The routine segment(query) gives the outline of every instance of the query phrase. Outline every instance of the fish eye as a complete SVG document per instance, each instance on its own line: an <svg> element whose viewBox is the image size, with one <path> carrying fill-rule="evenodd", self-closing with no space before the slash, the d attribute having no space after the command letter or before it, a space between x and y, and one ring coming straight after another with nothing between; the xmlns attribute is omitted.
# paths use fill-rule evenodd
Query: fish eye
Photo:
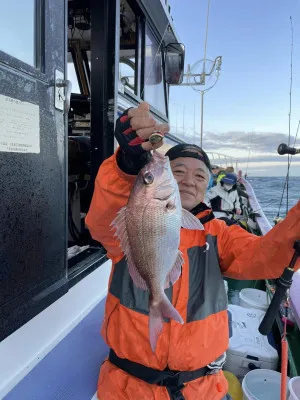
<svg viewBox="0 0 300 400"><path fill-rule="evenodd" d="M145 184L148 185L152 184L154 180L154 177L152 173L147 171L146 171L144 175L143 174L143 179Z"/></svg>
<svg viewBox="0 0 300 400"><path fill-rule="evenodd" d="M169 210L174 210L176 207L175 202L171 200L172 201L168 201L168 203L166 205L166 209Z"/></svg>

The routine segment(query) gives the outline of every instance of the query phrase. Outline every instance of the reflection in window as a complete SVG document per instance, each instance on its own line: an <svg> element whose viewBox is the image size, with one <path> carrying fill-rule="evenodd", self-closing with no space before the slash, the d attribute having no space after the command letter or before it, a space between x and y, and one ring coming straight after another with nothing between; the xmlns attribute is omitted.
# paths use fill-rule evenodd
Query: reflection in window
<svg viewBox="0 0 300 400"><path fill-rule="evenodd" d="M128 4L126 0L122 0L121 3L120 28L120 47L119 78L122 83L127 91L137 94L135 86L136 70L135 64L136 50L136 17L133 11Z"/></svg>
<svg viewBox="0 0 300 400"><path fill-rule="evenodd" d="M127 59L129 58L124 58L126 59L120 59L119 68L120 81L125 87L133 93L135 93L135 59L133 58Z"/></svg>
<svg viewBox="0 0 300 400"><path fill-rule="evenodd" d="M89 67L90 72L91 70L91 51L89 50L87 50L86 53L88 61Z"/></svg>
<svg viewBox="0 0 300 400"><path fill-rule="evenodd" d="M7 1L1 1L1 12L0 35L1 39L0 44L0 50L30 65L35 66L36 64L35 35L35 23L36 13L35 6L36 0L9 0Z"/></svg>
<svg viewBox="0 0 300 400"><path fill-rule="evenodd" d="M166 115L165 93L164 88L163 70L162 63L162 52L159 48L157 40L154 37L147 25L146 30L145 58L144 93L144 99L148 102L155 108L163 114Z"/></svg>
<svg viewBox="0 0 300 400"><path fill-rule="evenodd" d="M72 93L81 94L81 90L80 89L76 72L72 57L71 53L69 52L68 51L68 55L67 74L67 79L71 81L72 85Z"/></svg>

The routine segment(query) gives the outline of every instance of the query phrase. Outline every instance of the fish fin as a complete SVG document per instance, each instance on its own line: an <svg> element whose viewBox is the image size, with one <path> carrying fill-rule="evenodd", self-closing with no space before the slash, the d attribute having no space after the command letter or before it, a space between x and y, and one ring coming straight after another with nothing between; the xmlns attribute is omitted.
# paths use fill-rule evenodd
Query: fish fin
<svg viewBox="0 0 300 400"><path fill-rule="evenodd" d="M145 281L141 276L138 271L133 260L131 253L130 245L129 243L125 216L126 218L126 206L119 211L117 216L111 224L111 225L115 230L115 236L119 239L121 247L126 257L128 266L129 273L135 285L139 288L146 290L148 289L147 285Z"/></svg>
<svg viewBox="0 0 300 400"><path fill-rule="evenodd" d="M135 285L139 288L144 290L148 290L148 287L144 279L142 278L137 269L131 258L127 256L128 265L129 273Z"/></svg>
<svg viewBox="0 0 300 400"><path fill-rule="evenodd" d="M150 343L152 351L155 352L156 347L158 338L161 333L163 329L164 318L169 318L174 320L182 324L184 322L182 318L178 312L171 303L165 294L164 294L162 299L159 303L155 305L150 302L149 315L149 329Z"/></svg>
<svg viewBox="0 0 300 400"><path fill-rule="evenodd" d="M172 269L168 275L166 280L164 288L166 289L167 288L170 286L170 281L172 285L173 284L179 279L181 272L181 268L184 262L183 256L181 251L178 251L178 254L176 260Z"/></svg>
<svg viewBox="0 0 300 400"><path fill-rule="evenodd" d="M185 228L195 230L204 230L204 228L202 224L198 218L197 218L192 214L188 211L184 209L182 209L182 220L181 224L183 228Z"/></svg>
<svg viewBox="0 0 300 400"><path fill-rule="evenodd" d="M112 222L110 226L115 230L115 232L114 236L118 238L120 242L120 245L124 253L127 254L129 251L129 244L127 231L126 224L126 218L125 220L127 207L126 206L122 208L121 208L116 217Z"/></svg>

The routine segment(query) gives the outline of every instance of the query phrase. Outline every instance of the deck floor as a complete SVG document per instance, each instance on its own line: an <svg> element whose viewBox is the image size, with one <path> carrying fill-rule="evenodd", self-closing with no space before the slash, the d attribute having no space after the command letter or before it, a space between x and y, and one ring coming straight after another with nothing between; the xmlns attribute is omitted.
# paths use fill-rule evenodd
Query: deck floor
<svg viewBox="0 0 300 400"><path fill-rule="evenodd" d="M97 400L96 392L98 376L101 364L108 354L108 349L100 334L101 323L103 319L105 303L105 298L39 363L16 387L5 396L3 400L93 400Z"/></svg>

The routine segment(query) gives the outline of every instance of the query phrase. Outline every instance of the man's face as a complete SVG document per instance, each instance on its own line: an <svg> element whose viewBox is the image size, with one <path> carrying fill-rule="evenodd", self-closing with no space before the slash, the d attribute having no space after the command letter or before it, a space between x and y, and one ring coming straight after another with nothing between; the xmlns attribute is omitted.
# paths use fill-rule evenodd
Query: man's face
<svg viewBox="0 0 300 400"><path fill-rule="evenodd" d="M212 173L213 175L217 175L219 173L219 169L218 168L214 168L213 170L212 168Z"/></svg>
<svg viewBox="0 0 300 400"><path fill-rule="evenodd" d="M181 198L182 207L189 211L193 209L198 204L203 201L206 191L208 183L208 175L207 168L204 163L200 160L194 158L186 157L180 157L175 159L170 162L172 171L175 178L178 184Z"/></svg>

